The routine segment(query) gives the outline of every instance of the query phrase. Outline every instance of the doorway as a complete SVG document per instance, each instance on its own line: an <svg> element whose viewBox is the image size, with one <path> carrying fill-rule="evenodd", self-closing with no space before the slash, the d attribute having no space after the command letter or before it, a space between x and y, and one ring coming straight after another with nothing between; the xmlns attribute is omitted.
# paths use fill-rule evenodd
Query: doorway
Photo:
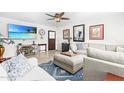
<svg viewBox="0 0 124 93"><path fill-rule="evenodd" d="M49 29L48 34L48 50L55 50L56 48L56 32L54 31L50 31Z"/></svg>

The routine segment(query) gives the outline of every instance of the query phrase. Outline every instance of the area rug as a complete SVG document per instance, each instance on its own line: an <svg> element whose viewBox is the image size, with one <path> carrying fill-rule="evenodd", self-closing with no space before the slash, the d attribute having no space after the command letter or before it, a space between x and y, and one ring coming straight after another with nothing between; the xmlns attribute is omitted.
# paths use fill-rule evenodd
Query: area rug
<svg viewBox="0 0 124 93"><path fill-rule="evenodd" d="M72 74L68 72L54 64L53 63L52 61L47 62L49 63L45 63L38 65L47 72L57 80L60 81L70 80L71 81L82 81L83 79L83 69L81 69L77 72L74 74Z"/></svg>

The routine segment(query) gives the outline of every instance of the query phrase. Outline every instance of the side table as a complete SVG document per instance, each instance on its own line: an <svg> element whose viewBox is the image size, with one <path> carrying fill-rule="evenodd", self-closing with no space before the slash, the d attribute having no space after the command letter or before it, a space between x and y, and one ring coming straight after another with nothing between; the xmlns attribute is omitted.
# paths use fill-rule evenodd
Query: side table
<svg viewBox="0 0 124 93"><path fill-rule="evenodd" d="M67 43L62 43L62 52L66 52L69 51L69 44Z"/></svg>

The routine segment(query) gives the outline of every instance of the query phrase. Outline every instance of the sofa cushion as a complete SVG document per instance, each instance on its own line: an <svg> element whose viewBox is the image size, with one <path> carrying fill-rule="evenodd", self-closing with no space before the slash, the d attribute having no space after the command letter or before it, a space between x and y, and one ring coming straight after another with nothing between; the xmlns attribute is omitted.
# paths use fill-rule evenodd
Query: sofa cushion
<svg viewBox="0 0 124 93"><path fill-rule="evenodd" d="M32 69L37 66L38 66L38 62L37 58L33 57L28 59L28 63L29 63Z"/></svg>
<svg viewBox="0 0 124 93"><path fill-rule="evenodd" d="M124 48L122 47L116 47L116 52L119 52L124 53Z"/></svg>
<svg viewBox="0 0 124 93"><path fill-rule="evenodd" d="M114 45L106 45L106 51L116 51L116 47L118 46Z"/></svg>
<svg viewBox="0 0 124 93"><path fill-rule="evenodd" d="M77 49L78 50L82 50L83 48L83 44L81 43L76 43Z"/></svg>
<svg viewBox="0 0 124 93"><path fill-rule="evenodd" d="M85 51L88 47L88 43L83 43L83 49L85 49Z"/></svg>
<svg viewBox="0 0 124 93"><path fill-rule="evenodd" d="M2 65L6 72L7 72L9 80L16 80L17 77L22 77L31 70L30 64L28 62L27 58L26 58L21 54L17 56L12 58L9 60L3 62Z"/></svg>
<svg viewBox="0 0 124 93"><path fill-rule="evenodd" d="M117 44L119 45L115 44L106 44L106 51L115 51L116 52L117 47L123 47L124 45L121 45Z"/></svg>
<svg viewBox="0 0 124 93"><path fill-rule="evenodd" d="M94 48L100 49L101 50L105 50L105 45L103 44L89 43L89 45L87 46Z"/></svg>
<svg viewBox="0 0 124 93"><path fill-rule="evenodd" d="M36 67L35 67L27 74L23 77L19 77L15 80L18 81L55 81L55 79L48 73L44 70L38 66Z"/></svg>
<svg viewBox="0 0 124 93"><path fill-rule="evenodd" d="M84 50L78 50L75 52L83 55L87 55L87 50L83 49Z"/></svg>
<svg viewBox="0 0 124 93"><path fill-rule="evenodd" d="M94 58L103 60L113 62L113 63L124 64L124 53L115 52L111 51L103 51L98 49L92 48L89 47L87 52L87 56Z"/></svg>
<svg viewBox="0 0 124 93"><path fill-rule="evenodd" d="M71 49L74 53L77 49L76 43L71 43L70 46Z"/></svg>

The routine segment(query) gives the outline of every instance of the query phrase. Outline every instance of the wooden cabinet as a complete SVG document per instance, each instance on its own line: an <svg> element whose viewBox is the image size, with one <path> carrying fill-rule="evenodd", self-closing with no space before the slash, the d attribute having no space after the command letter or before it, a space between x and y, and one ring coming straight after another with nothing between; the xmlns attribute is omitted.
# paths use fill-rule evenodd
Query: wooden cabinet
<svg viewBox="0 0 124 93"><path fill-rule="evenodd" d="M62 43L62 52L66 52L69 51L69 44L67 43Z"/></svg>

